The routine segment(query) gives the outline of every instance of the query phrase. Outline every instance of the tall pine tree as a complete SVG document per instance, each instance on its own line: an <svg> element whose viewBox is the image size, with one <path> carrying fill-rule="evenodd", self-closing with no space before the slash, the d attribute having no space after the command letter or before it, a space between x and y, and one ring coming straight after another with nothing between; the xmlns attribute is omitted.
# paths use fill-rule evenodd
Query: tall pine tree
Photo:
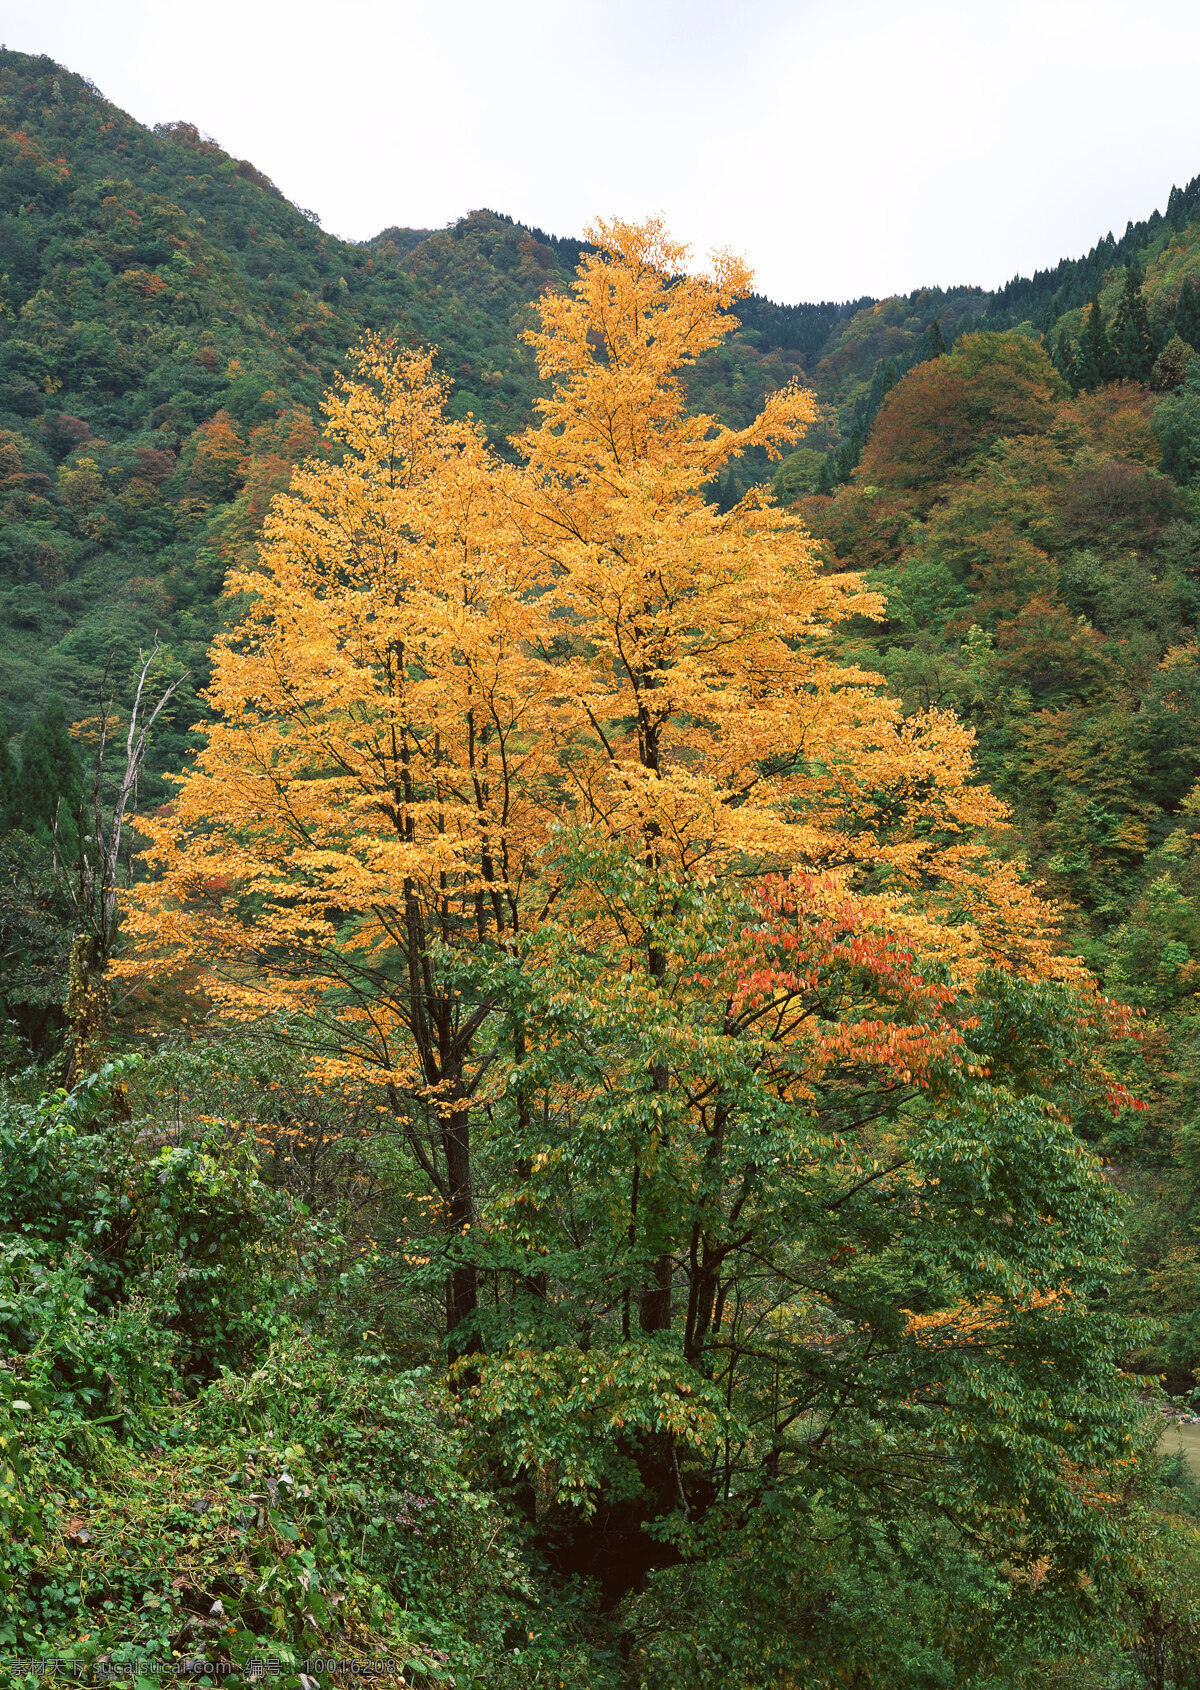
<svg viewBox="0 0 1200 1690"><path fill-rule="evenodd" d="M1076 360L1073 349L1064 332L1061 329L1051 342L1047 336L1046 342L1050 355L1055 366L1071 388L1076 391L1081 384L1077 372Z"/></svg>
<svg viewBox="0 0 1200 1690"><path fill-rule="evenodd" d="M1200 286L1192 275L1184 279L1177 302L1174 321L1174 333L1196 350L1200 352Z"/></svg>
<svg viewBox="0 0 1200 1690"><path fill-rule="evenodd" d="M916 362L919 363L933 360L946 354L948 349L940 322L935 318L929 325L921 343L921 348Z"/></svg>
<svg viewBox="0 0 1200 1690"><path fill-rule="evenodd" d="M57 823L61 838L74 831L74 823L82 795L82 785L79 761L68 731L65 709L61 698L54 696L49 701L40 719L31 725L24 737L18 791L21 825L30 832L52 834Z"/></svg>
<svg viewBox="0 0 1200 1690"><path fill-rule="evenodd" d="M837 450L834 460L834 475L837 482L843 484L848 483L862 456L865 441L860 422L856 419L849 435Z"/></svg>
<svg viewBox="0 0 1200 1690"><path fill-rule="evenodd" d="M1154 362L1155 350L1142 285L1142 275L1135 263L1126 266L1123 291L1115 313L1112 332L1113 372L1116 378L1148 382Z"/></svg>
<svg viewBox="0 0 1200 1690"><path fill-rule="evenodd" d="M1098 293L1093 296L1079 341L1074 364L1075 381L1081 389L1091 390L1114 376L1114 354L1105 326Z"/></svg>
<svg viewBox="0 0 1200 1690"><path fill-rule="evenodd" d="M895 386L899 378L897 367L894 359L889 358L876 366L868 396L866 410L866 425L868 429L888 392Z"/></svg>
<svg viewBox="0 0 1200 1690"><path fill-rule="evenodd" d="M19 821L19 779L17 766L13 757L5 725L0 721L0 833L7 832L17 826Z"/></svg>

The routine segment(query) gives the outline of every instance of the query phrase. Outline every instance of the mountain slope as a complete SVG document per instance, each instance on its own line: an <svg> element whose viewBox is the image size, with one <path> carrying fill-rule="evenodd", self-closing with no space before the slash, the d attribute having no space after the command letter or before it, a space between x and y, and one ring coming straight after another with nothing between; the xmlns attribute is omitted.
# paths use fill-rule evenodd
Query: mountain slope
<svg viewBox="0 0 1200 1690"><path fill-rule="evenodd" d="M582 244L524 230L505 217L480 210L443 231L387 230L370 242L352 245L326 234L248 162L236 160L186 122L145 129L53 60L0 52L0 478L5 520L0 545L0 708L7 728L19 734L52 692L62 694L70 720L94 710L110 656L120 684L157 633L193 677L176 719L180 731L194 716L225 567L252 538L272 494L286 484L292 462L315 447L320 398L350 345L368 330L439 346L458 416L472 410L500 443L532 417L534 366L520 335L542 290L566 284ZM749 308L759 324L697 373L697 400L734 420L747 420L768 391L797 374L842 307L779 308L757 299ZM177 764L185 743L176 732L156 742L159 765Z"/></svg>
<svg viewBox="0 0 1200 1690"><path fill-rule="evenodd" d="M327 236L247 162L234 160L186 123L150 132L103 100L87 82L46 60L0 53L0 476L5 516L0 541L0 692L6 725L19 732L52 691L60 692L73 719L95 706L105 665L115 651L120 682L157 631L200 683L225 567L252 535L273 491L286 484L292 462L315 446L320 399L348 347L367 330L438 343L455 384L455 410L475 409L499 437L524 424L530 412L533 364L518 334L530 299L566 275L555 254L506 220L481 213L425 241L387 234L361 247ZM160 762L178 760L183 744L159 739Z"/></svg>

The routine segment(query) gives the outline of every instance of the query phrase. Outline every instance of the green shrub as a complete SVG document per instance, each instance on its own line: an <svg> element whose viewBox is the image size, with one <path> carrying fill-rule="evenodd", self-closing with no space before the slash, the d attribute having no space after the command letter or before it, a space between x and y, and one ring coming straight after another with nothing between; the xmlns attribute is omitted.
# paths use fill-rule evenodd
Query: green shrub
<svg viewBox="0 0 1200 1690"><path fill-rule="evenodd" d="M10 1481L10 1535L0 1645L58 1658L93 1673L99 1663L159 1662L154 1682L171 1683L179 1662L203 1658L218 1665L218 1675L193 1674L189 1682L242 1684L250 1661L274 1658L282 1665L281 1690L301 1684L299 1674L312 1657L395 1661L410 1684L486 1690L616 1686L605 1665L590 1666L588 1643L572 1612L550 1605L535 1579L517 1533L494 1499L471 1484L462 1469L455 1411L416 1375L388 1376L368 1358L347 1358L311 1338L291 1332L251 1374L222 1376L186 1405L161 1407L125 1442L104 1431L69 1463L45 1409L31 1403L24 1416L20 1473ZM0 1406L0 1437L12 1439L12 1417ZM35 1513L28 1508L33 1484L40 1490Z"/></svg>
<svg viewBox="0 0 1200 1690"><path fill-rule="evenodd" d="M71 1093L55 1092L33 1104L10 1103L0 1110L0 1231L56 1251L75 1250L87 1283L86 1302L100 1314L135 1296L160 1308L173 1342L176 1369L198 1380L213 1376L221 1367L253 1360L268 1344L274 1311L289 1282L278 1269L305 1229L305 1221L285 1194L261 1183L252 1139L219 1121L199 1121L172 1132L174 1142L162 1143L162 1130L127 1119L122 1089L138 1064L129 1060L111 1064Z"/></svg>

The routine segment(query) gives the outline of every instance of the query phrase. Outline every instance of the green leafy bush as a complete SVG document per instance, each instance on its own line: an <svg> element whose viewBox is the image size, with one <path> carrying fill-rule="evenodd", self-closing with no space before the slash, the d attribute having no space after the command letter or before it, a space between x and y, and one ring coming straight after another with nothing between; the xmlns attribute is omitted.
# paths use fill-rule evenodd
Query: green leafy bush
<svg viewBox="0 0 1200 1690"><path fill-rule="evenodd" d="M370 1358L348 1358L294 1331L283 1336L257 1370L216 1380L185 1406L147 1412L123 1440L106 1431L72 1444L42 1401L0 1409L1 1454L19 1438L21 1460L0 1497L11 1531L0 1587L5 1595L0 1644L84 1666L158 1662L157 1682L189 1660L214 1662L215 1674L194 1673L191 1681L245 1684L251 1661L275 1658L289 1687L315 1656L359 1663L390 1659L412 1684L483 1689L616 1684L603 1665L592 1668L585 1636L568 1608L554 1606L535 1578L518 1533L491 1496L471 1485L461 1466L455 1413L418 1375L388 1375Z"/></svg>
<svg viewBox="0 0 1200 1690"><path fill-rule="evenodd" d="M275 1306L286 1289L286 1278L273 1271L305 1225L286 1195L261 1183L252 1139L217 1120L181 1127L165 1142L161 1129L129 1120L123 1087L138 1065L127 1059L113 1063L69 1094L58 1091L32 1104L11 1103L0 1115L0 1231L55 1252L71 1253L86 1281L85 1299L97 1313L108 1313L134 1296L158 1307L173 1339L175 1367L197 1380L212 1376L221 1366L249 1361L267 1345Z"/></svg>

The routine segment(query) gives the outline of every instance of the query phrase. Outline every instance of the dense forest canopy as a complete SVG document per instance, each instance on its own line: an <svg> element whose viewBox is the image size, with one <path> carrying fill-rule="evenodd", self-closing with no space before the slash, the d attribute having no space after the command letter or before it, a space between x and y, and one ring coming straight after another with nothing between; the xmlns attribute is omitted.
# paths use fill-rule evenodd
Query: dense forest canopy
<svg viewBox="0 0 1200 1690"><path fill-rule="evenodd" d="M0 1658L11 1682L247 1683L265 1671L293 1690L355 1682L546 1690L1182 1689L1200 1684L1200 1480L1158 1448L1165 1420L1200 1404L1200 177L1120 238L998 290L928 287L904 298L776 305L734 258L701 273L657 221L555 236L491 210L347 244L187 121L146 130L52 60L0 51Z"/></svg>

